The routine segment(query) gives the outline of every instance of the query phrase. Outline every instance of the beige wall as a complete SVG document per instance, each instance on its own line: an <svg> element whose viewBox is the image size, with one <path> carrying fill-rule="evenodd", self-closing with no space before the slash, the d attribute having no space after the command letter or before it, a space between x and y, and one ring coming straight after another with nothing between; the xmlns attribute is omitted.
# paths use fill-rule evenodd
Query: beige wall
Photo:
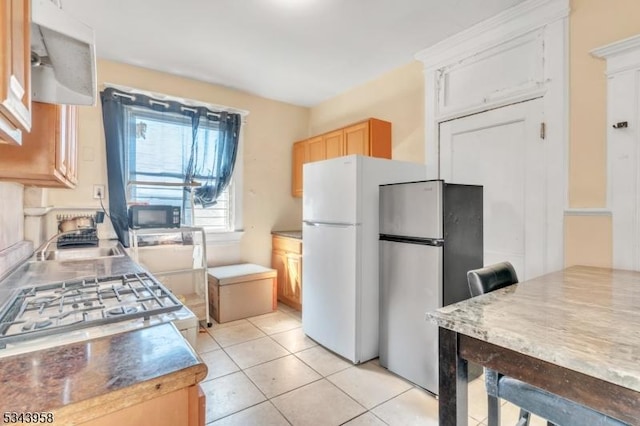
<svg viewBox="0 0 640 426"><path fill-rule="evenodd" d="M572 0L570 22L570 119L569 206L575 208L591 208L606 207L606 88L605 61L591 57L589 52L593 49L640 33L640 2L636 0ZM582 264L610 266L612 255L611 218L607 216L566 216L565 221L565 265Z"/></svg>
<svg viewBox="0 0 640 426"><path fill-rule="evenodd" d="M244 210L244 235L239 249L227 246L213 245L208 248L210 263L215 264L244 261L270 266L271 235L271 229L301 229L301 201L290 196L290 150L292 141L307 137L309 109L262 98L223 87L137 67L106 61L98 61L98 85L107 82L194 100L212 103L249 111L243 130L244 186L243 196ZM81 207L98 208L98 203L92 197L93 184L106 184L106 164L101 110L100 106L79 108L79 150L78 185L75 190L49 190L49 204L59 207Z"/></svg>
<svg viewBox="0 0 640 426"><path fill-rule="evenodd" d="M422 71L422 63L414 61L361 86L355 88L311 108L309 131L310 136L329 131L371 117L392 122L393 159L416 162L424 162L424 79Z"/></svg>

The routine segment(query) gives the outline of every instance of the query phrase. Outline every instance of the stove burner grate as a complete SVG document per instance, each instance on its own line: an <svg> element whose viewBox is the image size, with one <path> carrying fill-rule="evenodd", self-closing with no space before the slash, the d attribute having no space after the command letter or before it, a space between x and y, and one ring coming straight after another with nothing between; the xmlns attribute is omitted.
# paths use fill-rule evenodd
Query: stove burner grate
<svg viewBox="0 0 640 426"><path fill-rule="evenodd" d="M69 281L21 289L0 314L0 349L5 348L6 344L104 324L139 318L148 319L152 316L178 310L183 306L170 291L148 273L142 272L94 279Z"/></svg>
<svg viewBox="0 0 640 426"><path fill-rule="evenodd" d="M138 311L138 308L137 308L133 306L121 306L113 308L107 310L106 312L106 316L109 317L116 317L121 315L125 315L134 313Z"/></svg>

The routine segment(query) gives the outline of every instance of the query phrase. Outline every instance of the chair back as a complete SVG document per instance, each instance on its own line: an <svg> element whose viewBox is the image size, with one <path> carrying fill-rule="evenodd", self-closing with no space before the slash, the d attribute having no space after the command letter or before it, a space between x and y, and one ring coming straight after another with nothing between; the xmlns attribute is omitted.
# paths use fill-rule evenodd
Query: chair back
<svg viewBox="0 0 640 426"><path fill-rule="evenodd" d="M483 268L472 270L467 272L467 276L470 292L473 297L487 293L519 282L515 271L510 262L500 262Z"/></svg>

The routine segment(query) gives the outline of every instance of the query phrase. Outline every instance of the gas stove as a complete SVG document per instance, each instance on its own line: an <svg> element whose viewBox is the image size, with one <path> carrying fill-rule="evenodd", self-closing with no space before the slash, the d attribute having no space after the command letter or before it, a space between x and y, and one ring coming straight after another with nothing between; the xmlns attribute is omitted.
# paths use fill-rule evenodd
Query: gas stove
<svg viewBox="0 0 640 426"><path fill-rule="evenodd" d="M0 314L0 351L9 345L58 334L64 334L81 329L139 319L147 322L153 317L182 309L182 305L173 294L152 276L144 272L89 279L79 279L32 287L21 288Z"/></svg>

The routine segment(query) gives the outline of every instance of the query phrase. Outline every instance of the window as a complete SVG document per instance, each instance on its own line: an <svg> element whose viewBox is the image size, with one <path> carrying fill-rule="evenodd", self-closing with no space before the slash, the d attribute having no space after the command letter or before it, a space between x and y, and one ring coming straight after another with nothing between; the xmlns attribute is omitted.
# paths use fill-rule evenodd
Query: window
<svg viewBox="0 0 640 426"><path fill-rule="evenodd" d="M192 202L184 202L184 170L191 157L192 141L192 126L190 118L182 115L130 106L125 109L125 138L128 142L125 174L128 178L127 187L127 202L132 203L167 204L182 207L183 223L190 223L184 219L192 215L194 225L204 227L213 232L234 232L234 186L233 179L214 204L205 208ZM207 145L218 143L218 126L215 121L201 120L197 133L195 149L201 149L205 152L214 152L206 149ZM204 166L193 175L193 180L199 183L205 183L212 171ZM207 157L202 164L211 164L213 159ZM191 194L187 194L186 200L192 199Z"/></svg>

